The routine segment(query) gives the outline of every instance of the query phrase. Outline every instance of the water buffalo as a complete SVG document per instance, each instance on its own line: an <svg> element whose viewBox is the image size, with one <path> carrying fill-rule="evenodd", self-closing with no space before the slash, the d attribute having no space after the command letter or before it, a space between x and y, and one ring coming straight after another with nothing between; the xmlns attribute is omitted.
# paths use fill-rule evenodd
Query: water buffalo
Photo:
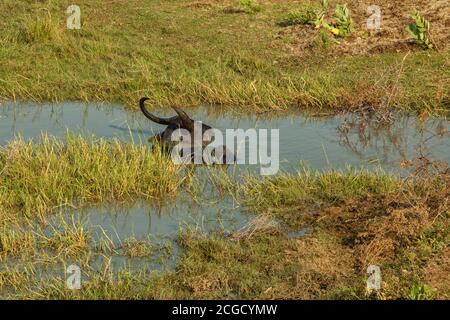
<svg viewBox="0 0 450 320"><path fill-rule="evenodd" d="M153 146L157 144L165 151L171 151L179 142L172 141L172 133L178 129L185 129L190 133L192 137L188 153L189 152L192 158L194 155L194 144L201 145L201 151L214 140L203 139L200 141L194 141L194 128L195 120L191 119L185 112L176 107L172 106L172 108L178 115L168 118L161 118L154 115L147 110L145 106L145 101L150 99L146 97L142 97L139 102L140 109L147 118L156 123L167 126L165 130L149 138L148 140ZM236 161L235 157L225 146L221 146L220 151L221 155L217 155L219 163L224 164ZM206 124L202 123L201 124L202 137L207 130L212 129L212 127ZM215 156L214 151L212 156Z"/></svg>

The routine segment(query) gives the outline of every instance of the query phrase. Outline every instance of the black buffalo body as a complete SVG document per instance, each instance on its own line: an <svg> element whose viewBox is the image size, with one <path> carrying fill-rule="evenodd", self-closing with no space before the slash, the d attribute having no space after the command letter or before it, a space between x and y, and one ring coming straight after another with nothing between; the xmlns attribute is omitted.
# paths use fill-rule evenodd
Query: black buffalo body
<svg viewBox="0 0 450 320"><path fill-rule="evenodd" d="M165 152L170 152L178 142L172 141L172 133L178 129L186 129L191 135L191 142L190 153L193 158L194 155L194 143L195 145L194 136L194 125L195 121L188 116L185 112L176 107L172 106L172 108L178 115L168 118L161 118L154 115L147 110L145 106L145 101L150 99L146 97L142 97L139 102L140 109L147 118L156 123L167 126L165 130L149 138L148 141L154 145L159 145ZM221 149L221 153L219 162L223 164L235 162L235 157L224 145ZM212 127L201 122L202 130L202 136L207 130L212 129ZM211 141L200 141L202 148L206 147Z"/></svg>

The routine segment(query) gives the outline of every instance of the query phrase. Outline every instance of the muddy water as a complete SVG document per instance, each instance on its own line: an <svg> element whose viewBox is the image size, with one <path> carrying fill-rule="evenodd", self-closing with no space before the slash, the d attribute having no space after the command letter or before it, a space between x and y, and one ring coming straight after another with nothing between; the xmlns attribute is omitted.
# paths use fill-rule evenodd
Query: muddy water
<svg viewBox="0 0 450 320"><path fill-rule="evenodd" d="M193 119L200 120L220 130L240 128L279 129L280 170L292 172L302 163L319 170L350 166L382 169L405 175L408 162L421 154L431 158L450 162L450 140L445 131L450 129L450 122L446 119L434 119L421 123L413 117L394 115L389 122L360 116L310 117L302 115L287 114L269 118L265 115L238 115L211 107L194 109L188 112ZM158 246L170 243L173 258L177 256L178 248L175 241L180 230L189 226L206 231L221 229L226 234L244 226L250 218L229 198L219 199L206 195L200 204L196 202L187 194L181 194L173 204L160 206L138 203L126 208L120 207L91 208L80 212L66 212L62 214L64 219L79 219L85 222L97 241L106 235L118 248L128 236L148 240ZM67 131L108 138L117 137L127 142L146 143L146 137L161 131L164 127L151 122L137 112L131 112L119 106L111 105L101 106L93 104L65 103L56 105L6 104L0 106L0 144L4 144L19 135L25 139L38 139L41 133L64 137ZM130 264L137 266L156 266L159 261L144 259ZM120 267L131 263L126 257L116 257L113 263ZM238 171L250 169L258 173L258 164L251 167L239 166ZM170 110L159 111L155 109L156 114L163 116L174 115ZM304 231L290 231L289 236L301 236ZM54 225L58 224L59 215L54 216Z"/></svg>

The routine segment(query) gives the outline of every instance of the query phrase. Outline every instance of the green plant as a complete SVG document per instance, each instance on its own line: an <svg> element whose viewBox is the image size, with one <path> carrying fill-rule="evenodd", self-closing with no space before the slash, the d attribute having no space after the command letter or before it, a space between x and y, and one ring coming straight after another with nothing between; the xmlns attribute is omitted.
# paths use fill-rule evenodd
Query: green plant
<svg viewBox="0 0 450 320"><path fill-rule="evenodd" d="M299 8L295 10L289 12L283 19L278 22L278 25L283 26L287 26L299 24L307 24L315 26L317 29L324 25L325 18L328 8L328 0L322 0L320 4L304 4Z"/></svg>
<svg viewBox="0 0 450 320"><path fill-rule="evenodd" d="M336 6L335 12L335 16L336 22L335 26L338 30L338 31L337 35L341 37L345 37L354 30L353 26L353 22L351 18L350 17L349 11L346 5L342 5L338 4Z"/></svg>
<svg viewBox="0 0 450 320"><path fill-rule="evenodd" d="M323 27L335 35L344 38L348 36L354 29L352 20L348 9L346 5L342 5L338 4L336 5L334 17L335 23L331 24L326 21L326 15L329 5L328 0L322 0L320 9L315 12L315 16L311 23L317 28Z"/></svg>
<svg viewBox="0 0 450 320"><path fill-rule="evenodd" d="M337 4L336 6L335 13L334 17L336 22L332 24L327 23L323 18L321 21L321 25L335 35L344 38L348 36L354 29L353 26L353 22L350 16L349 11L346 5Z"/></svg>
<svg viewBox="0 0 450 320"><path fill-rule="evenodd" d="M415 22L408 25L407 30L410 35L415 41L417 43L421 45L425 49L432 49L433 45L429 37L430 23L423 17L422 17L418 11L414 11L416 12L411 13L411 18L413 18Z"/></svg>
<svg viewBox="0 0 450 320"><path fill-rule="evenodd" d="M239 7L243 8L243 12L244 11L247 13L253 13L260 12L262 8L261 7L257 2L256 0L239 0L239 4L238 2Z"/></svg>
<svg viewBox="0 0 450 320"><path fill-rule="evenodd" d="M433 299L434 295L434 291L426 285L422 284L423 285L414 285L410 290L408 297L411 300L429 300Z"/></svg>
<svg viewBox="0 0 450 320"><path fill-rule="evenodd" d="M321 0L321 5L320 9L316 12L313 22L316 28L321 28L319 27L323 26L326 13L329 5L328 0Z"/></svg>
<svg viewBox="0 0 450 320"><path fill-rule="evenodd" d="M302 24L302 25L307 24L312 24L312 22L314 18L310 15L310 11L300 10L295 10L291 11L283 18L278 22L278 25L283 26L288 26Z"/></svg>
<svg viewBox="0 0 450 320"><path fill-rule="evenodd" d="M323 48L328 48L330 46L331 42L330 37L328 32L324 30L321 30L320 33L321 44Z"/></svg>
<svg viewBox="0 0 450 320"><path fill-rule="evenodd" d="M284 17L278 22L278 25L283 26L287 26L301 24L305 25L307 24L317 26L320 20L325 14L326 10L327 9L323 7L324 3L320 6L317 4L303 4L294 10L292 10Z"/></svg>

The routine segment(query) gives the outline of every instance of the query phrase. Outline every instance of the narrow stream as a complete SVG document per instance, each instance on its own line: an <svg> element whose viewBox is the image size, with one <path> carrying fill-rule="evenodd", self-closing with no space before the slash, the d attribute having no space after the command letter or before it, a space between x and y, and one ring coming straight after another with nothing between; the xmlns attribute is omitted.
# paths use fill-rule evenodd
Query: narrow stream
<svg viewBox="0 0 450 320"><path fill-rule="evenodd" d="M372 122L357 115L342 115L331 117L311 117L300 114L288 114L269 118L265 115L237 115L230 111L224 113L218 108L211 107L187 110L191 118L202 121L220 130L242 128L279 129L280 169L285 172L295 172L300 163L319 170L345 168L349 166L373 169L379 168L398 174L407 174L407 161L424 154L430 158L450 162L450 138L445 132L450 130L450 121L446 119L430 119L421 123L413 116L395 115L389 123ZM199 228L205 232L221 229L225 233L229 233L246 225L251 216L245 213L229 198L216 199L206 196L200 204L194 201L189 194L182 192L173 204L155 205L138 202L128 207L111 206L90 208L80 211L69 210L61 213L64 219L74 219L84 221L97 240L106 234L117 247L127 238L146 239L157 245L171 244L174 262L179 250L176 240L180 230L189 226ZM127 110L118 105L100 105L68 102L56 105L49 104L37 105L31 103L18 105L9 103L0 106L0 144L4 145L16 136L36 140L43 133L64 138L67 131L107 138L117 137L124 141L147 144L148 137L163 130L163 126L151 122L140 113ZM131 263L137 268L144 264L156 269L159 261L146 259ZM119 268L130 263L125 257L118 257L112 262ZM152 111L161 116L170 116L174 114L172 110ZM238 172L256 169L240 165ZM61 218L60 213L53 216L55 226ZM293 236L301 236L303 231L289 233Z"/></svg>
<svg viewBox="0 0 450 320"><path fill-rule="evenodd" d="M450 157L450 142L447 135L437 135L438 131L450 127L448 119L430 119L421 125L414 116L396 115L390 125L373 126L364 124L364 128L351 116L342 115L331 117L311 117L300 114L287 114L283 116L273 117L249 115L239 115L232 112L223 112L210 107L188 110L189 115L196 120L200 120L220 130L241 128L245 130L250 128L265 129L279 129L280 165L283 170L293 172L301 160L315 169L342 168L348 165L370 167L380 167L386 170L398 171L400 161L412 159L418 148L423 147L433 151L433 158L449 161ZM125 141L145 144L148 137L163 130L164 126L156 124L148 120L139 112L129 111L118 105L104 105L73 103L65 103L57 105L46 104L37 106L33 104L12 105L12 104L0 105L0 144L4 144L18 135L26 139L39 137L41 133L64 137L67 131L92 135L108 138L117 137ZM171 109L153 112L162 116L171 116L175 113Z"/></svg>

